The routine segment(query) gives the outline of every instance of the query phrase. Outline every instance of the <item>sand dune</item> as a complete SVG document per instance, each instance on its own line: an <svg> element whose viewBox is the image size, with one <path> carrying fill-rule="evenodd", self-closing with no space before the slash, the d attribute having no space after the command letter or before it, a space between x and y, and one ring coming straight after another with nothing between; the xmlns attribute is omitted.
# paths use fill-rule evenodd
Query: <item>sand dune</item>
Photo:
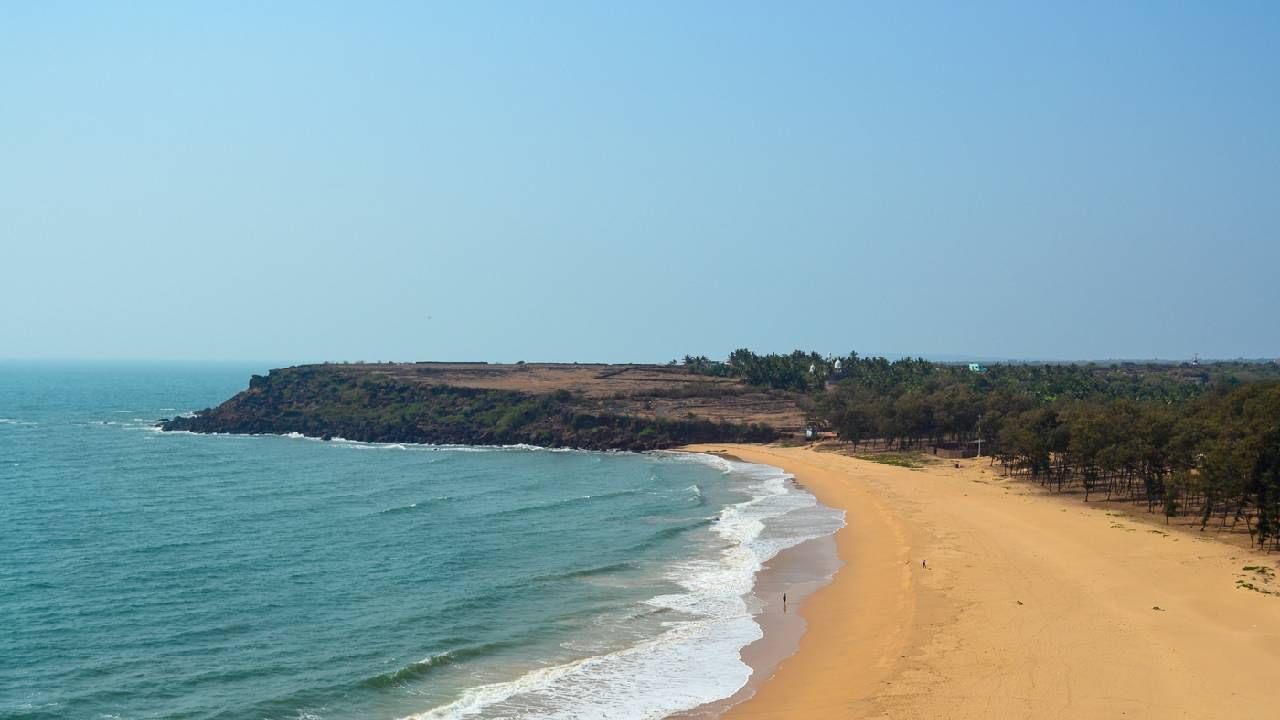
<svg viewBox="0 0 1280 720"><path fill-rule="evenodd" d="M1245 566L1276 566L1278 559L1184 532L1166 532L1158 525L1115 516L1082 502L1044 497L1020 482L1003 480L981 460L910 470L802 448L703 446L790 470L825 503L847 509L848 525L836 538L846 568L799 609L810 624L796 655L786 660L753 698L729 711L728 718L1274 718L1280 716L1280 597L1238 587Z"/></svg>

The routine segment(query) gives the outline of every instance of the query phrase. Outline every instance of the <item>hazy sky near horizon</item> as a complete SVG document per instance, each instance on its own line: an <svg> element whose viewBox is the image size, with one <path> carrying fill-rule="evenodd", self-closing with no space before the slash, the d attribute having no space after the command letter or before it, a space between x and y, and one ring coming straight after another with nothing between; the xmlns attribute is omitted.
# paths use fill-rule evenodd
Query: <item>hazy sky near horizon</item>
<svg viewBox="0 0 1280 720"><path fill-rule="evenodd" d="M662 361L688 353L722 356L734 348L1055 359L1280 356L1280 4L1272 3L575 3L8 3L0 7L0 358L169 359L425 359Z"/></svg>

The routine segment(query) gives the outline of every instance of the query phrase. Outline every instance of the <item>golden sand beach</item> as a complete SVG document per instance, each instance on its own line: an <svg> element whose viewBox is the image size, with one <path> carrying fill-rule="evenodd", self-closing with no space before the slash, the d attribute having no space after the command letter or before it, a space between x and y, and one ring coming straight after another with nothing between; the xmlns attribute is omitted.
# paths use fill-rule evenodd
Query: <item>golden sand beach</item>
<svg viewBox="0 0 1280 720"><path fill-rule="evenodd" d="M844 567L798 609L809 625L795 653L751 697L724 716L734 720L793 718L1039 718L1275 718L1280 711L1280 598L1238 586L1247 566L1276 566L1278 559L1193 533L1165 531L1158 522L1142 522L1076 500L1045 497L1028 484L1002 478L984 460L940 463L917 469L894 467L812 449L741 445L704 445L688 450L729 453L744 460L785 468L824 503L847 511L847 525L835 538Z"/></svg>

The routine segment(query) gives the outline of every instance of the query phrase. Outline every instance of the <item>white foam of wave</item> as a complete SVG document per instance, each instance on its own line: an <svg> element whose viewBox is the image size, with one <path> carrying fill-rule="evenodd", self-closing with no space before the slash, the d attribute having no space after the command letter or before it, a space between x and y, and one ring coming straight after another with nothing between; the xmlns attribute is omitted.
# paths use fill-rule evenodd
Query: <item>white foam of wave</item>
<svg viewBox="0 0 1280 720"><path fill-rule="evenodd" d="M542 452L555 453L571 453L597 455L602 454L617 454L627 451L611 450L588 450L564 447L550 447L522 444L503 446L505 448Z"/></svg>
<svg viewBox="0 0 1280 720"><path fill-rule="evenodd" d="M523 450L542 449L535 446L521 445L481 446L446 444L404 443L392 443L351 440L338 436L325 440L321 437L309 436L299 432L291 432L279 434L252 434L253 437L277 437L327 443L334 446L356 449L383 449L429 451L434 452L458 452L469 453L500 452L506 450ZM226 433L209 433L216 435L226 435Z"/></svg>
<svg viewBox="0 0 1280 720"><path fill-rule="evenodd" d="M387 514L406 511L418 508L421 503L432 503L453 500L453 496L445 495L434 496L425 500L404 505L396 506L379 511L379 514Z"/></svg>
<svg viewBox="0 0 1280 720"><path fill-rule="evenodd" d="M406 444L396 443L381 443L363 442L348 440L344 438L334 437L328 442L337 447L344 447L357 450L407 450L410 448ZM312 440L321 440L317 438L306 438Z"/></svg>
<svg viewBox="0 0 1280 720"><path fill-rule="evenodd" d="M452 657L452 653L448 651L443 652L428 656L417 662L416 665L424 667L431 667L443 660L447 660Z"/></svg>
<svg viewBox="0 0 1280 720"><path fill-rule="evenodd" d="M714 554L670 567L666 577L681 588L681 592L655 597L645 603L655 610L676 610L688 619L669 621L660 635L619 651L534 670L514 680L471 688L454 702L409 717L404 720L448 720L477 717L572 719L577 718L660 718L732 695L748 681L752 669L741 661L740 650L763 635L752 614L754 577L766 561L783 549L835 531L844 524L843 513L818 505L812 495L788 486L791 476L774 467L733 462L712 456L689 456L743 476L749 500L724 508L712 528L725 543Z"/></svg>
<svg viewBox="0 0 1280 720"><path fill-rule="evenodd" d="M128 430L134 430L154 427L157 423L151 419L134 417L128 420L96 420L89 422L77 423L81 425L100 426L110 426L117 427Z"/></svg>
<svg viewBox="0 0 1280 720"><path fill-rule="evenodd" d="M695 453L679 451L656 450L648 453L672 462L690 462L714 467L721 470L722 474L728 474L740 469L744 474L750 476L761 471L755 468L766 468L769 474L785 473L779 469L768 466L751 464L731 461L717 455L706 453Z"/></svg>
<svg viewBox="0 0 1280 720"><path fill-rule="evenodd" d="M277 433L227 433L223 432L197 433L189 431L162 431L173 434L197 435L227 437L272 437L303 440L362 449L385 449L467 453L522 452L576 453L598 455L602 453L611 454L623 451L600 451L571 448L552 448L521 443L517 444L484 446L458 444L400 443L384 443L352 440L336 436L326 440L320 437L309 436L299 432ZM190 417L196 415L193 410L178 417Z"/></svg>

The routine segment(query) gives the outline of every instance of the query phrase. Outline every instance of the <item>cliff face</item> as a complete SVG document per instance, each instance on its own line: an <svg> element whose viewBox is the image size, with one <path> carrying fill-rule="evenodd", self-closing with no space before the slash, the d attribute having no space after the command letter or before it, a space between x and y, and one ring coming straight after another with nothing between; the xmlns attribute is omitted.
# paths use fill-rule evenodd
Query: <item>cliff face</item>
<svg viewBox="0 0 1280 720"><path fill-rule="evenodd" d="M358 366L324 365L273 370L266 376L253 376L248 388L217 407L200 411L194 416L161 421L162 429L205 433L272 434L296 433L319 438L340 437L356 441L486 445L526 443L544 446L595 449L650 450L697 442L761 442L776 439L778 432L766 425L711 421L693 416L676 419L610 413L565 388L540 393L423 383Z"/></svg>

